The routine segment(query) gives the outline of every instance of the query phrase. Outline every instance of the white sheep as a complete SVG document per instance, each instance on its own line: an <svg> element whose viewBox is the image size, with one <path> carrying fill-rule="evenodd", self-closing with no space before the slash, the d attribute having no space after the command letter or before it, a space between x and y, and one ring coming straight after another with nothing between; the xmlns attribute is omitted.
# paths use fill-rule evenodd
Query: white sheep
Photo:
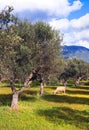
<svg viewBox="0 0 89 130"><path fill-rule="evenodd" d="M54 94L61 93L59 92L64 92L65 94L66 88L67 87L63 86L61 87L57 87L55 91L54 90Z"/></svg>

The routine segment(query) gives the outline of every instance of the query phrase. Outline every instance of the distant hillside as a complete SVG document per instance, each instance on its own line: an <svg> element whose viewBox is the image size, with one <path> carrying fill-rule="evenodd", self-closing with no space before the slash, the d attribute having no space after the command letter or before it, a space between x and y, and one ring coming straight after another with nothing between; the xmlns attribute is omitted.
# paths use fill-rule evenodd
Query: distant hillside
<svg viewBox="0 0 89 130"><path fill-rule="evenodd" d="M69 59L76 58L82 59L84 61L89 62L89 49L81 46L64 46L62 51L62 55L63 54L65 59Z"/></svg>

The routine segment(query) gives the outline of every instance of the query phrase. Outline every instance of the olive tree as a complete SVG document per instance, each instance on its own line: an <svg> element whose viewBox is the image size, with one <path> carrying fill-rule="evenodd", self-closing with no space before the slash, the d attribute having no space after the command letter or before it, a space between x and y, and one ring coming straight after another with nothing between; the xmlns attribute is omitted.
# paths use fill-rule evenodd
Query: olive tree
<svg viewBox="0 0 89 130"><path fill-rule="evenodd" d="M83 61L79 59L74 59L73 62L75 63L76 69L76 73L74 77L75 81L75 84L78 85L80 80L84 78L87 78L89 73L89 63Z"/></svg>
<svg viewBox="0 0 89 130"><path fill-rule="evenodd" d="M8 9L4 11L9 13L6 13L4 14L6 15L0 18L1 23L0 36L1 37L0 44L0 60L1 64L0 65L0 69L1 75L7 78L10 82L11 89L13 94L12 99L11 107L17 107L18 105L18 98L20 93L27 87L29 87L33 80L37 80L40 82L41 86L41 95L45 94L44 93L43 89L44 85L44 82L48 76L53 74L56 73L57 73L56 65L57 65L57 67L60 62L59 53L60 55L61 46L60 44L62 39L60 33L50 27L49 24L43 22L31 23L27 22L29 21L20 21L12 17L14 19L10 19L11 13L10 7L8 7ZM23 83L23 85L21 88L17 89L16 90L15 83L16 79L17 79ZM6 21L7 22L3 23L3 18L5 17ZM9 14L9 17L6 17L7 14L8 15ZM15 20L16 20L16 22L12 22ZM5 24L5 28L4 26Z"/></svg>
<svg viewBox="0 0 89 130"><path fill-rule="evenodd" d="M59 79L63 79L65 81L69 80L70 78L74 79L75 83L75 85L78 85L80 80L84 78L87 78L89 73L89 64L79 59L73 59L69 60L66 60L64 66L63 72L59 75Z"/></svg>

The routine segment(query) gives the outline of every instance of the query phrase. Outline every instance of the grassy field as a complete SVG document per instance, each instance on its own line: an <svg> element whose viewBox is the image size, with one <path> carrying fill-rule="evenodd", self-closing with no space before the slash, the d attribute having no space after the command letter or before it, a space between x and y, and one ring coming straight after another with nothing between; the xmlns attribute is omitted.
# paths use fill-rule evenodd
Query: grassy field
<svg viewBox="0 0 89 130"><path fill-rule="evenodd" d="M51 86L47 87L44 88L45 92L45 95L42 97L40 97L39 92L39 87L34 87L27 89L20 95L19 100L19 108L14 110L13 111L10 107L11 99L11 91L9 87L2 85L0 87L0 130L89 130L89 86L80 86L76 88L74 87L67 87L67 89L66 94L62 94L54 95L53 93L56 86L55 87Z"/></svg>

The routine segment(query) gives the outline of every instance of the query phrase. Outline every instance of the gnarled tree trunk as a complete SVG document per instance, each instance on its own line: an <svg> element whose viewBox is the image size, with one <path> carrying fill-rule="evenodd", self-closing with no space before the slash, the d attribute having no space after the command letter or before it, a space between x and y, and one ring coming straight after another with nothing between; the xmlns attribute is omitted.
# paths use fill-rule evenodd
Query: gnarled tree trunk
<svg viewBox="0 0 89 130"><path fill-rule="evenodd" d="M19 93L16 89L14 85L15 85L13 78L12 80L11 78L10 83L11 89L13 94L12 97L11 107L13 108L17 108L18 106L18 99Z"/></svg>
<svg viewBox="0 0 89 130"><path fill-rule="evenodd" d="M76 87L78 84L79 86L80 81L84 76L80 76L82 77L78 77L75 82Z"/></svg>
<svg viewBox="0 0 89 130"><path fill-rule="evenodd" d="M33 73L30 74L30 75L26 80L23 87L21 89L17 90L16 89L14 85L14 80L11 80L10 83L13 95L12 96L11 108L17 108L18 106L18 102L19 94L24 91L25 88L29 87L32 82Z"/></svg>
<svg viewBox="0 0 89 130"><path fill-rule="evenodd" d="M11 88L13 93L11 107L13 108L17 108L18 106L18 98L20 93L24 91L25 88L29 87L33 80L38 80L40 83L40 93L42 97L44 94L44 82L40 74L39 76L37 72L39 72L34 70L33 71L26 80L23 87L18 90L17 91L14 85L14 80L11 80L10 85L11 83ZM37 78L37 76L38 76L38 77Z"/></svg>
<svg viewBox="0 0 89 130"><path fill-rule="evenodd" d="M19 95L18 91L17 91L13 92L13 93L11 105L12 108L17 108L18 106L18 97Z"/></svg>

